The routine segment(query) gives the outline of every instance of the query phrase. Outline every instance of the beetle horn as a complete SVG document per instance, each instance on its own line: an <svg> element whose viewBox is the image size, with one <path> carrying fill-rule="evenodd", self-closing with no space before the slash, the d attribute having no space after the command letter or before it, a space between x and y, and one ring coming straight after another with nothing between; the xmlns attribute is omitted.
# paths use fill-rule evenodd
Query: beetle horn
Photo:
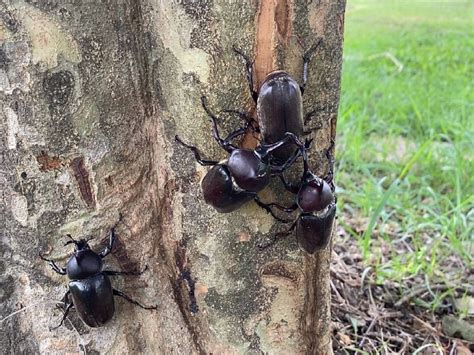
<svg viewBox="0 0 474 355"><path fill-rule="evenodd" d="M63 245L66 246L70 244L76 244L74 245L78 246L78 242L75 240L72 240L68 241Z"/></svg>
<svg viewBox="0 0 474 355"><path fill-rule="evenodd" d="M79 242L73 238L70 234L67 234L66 237L70 239L70 240L65 243L64 246L66 246L70 244L73 244L76 245L77 247Z"/></svg>

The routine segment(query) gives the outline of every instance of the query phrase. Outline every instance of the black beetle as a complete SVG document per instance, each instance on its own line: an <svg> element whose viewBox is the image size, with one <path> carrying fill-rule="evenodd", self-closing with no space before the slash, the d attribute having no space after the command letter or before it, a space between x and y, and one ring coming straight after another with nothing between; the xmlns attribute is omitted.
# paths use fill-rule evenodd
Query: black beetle
<svg viewBox="0 0 474 355"><path fill-rule="evenodd" d="M111 319L115 311L114 300L113 296L119 296L132 303L144 309L156 309L158 306L144 306L131 298L122 292L113 288L110 281L109 276L124 275L139 275L144 272L125 272L106 270L102 270L103 264L102 259L111 252L116 238L115 229L115 225L111 230L108 244L104 250L98 254L89 248L88 241L83 239L75 240L69 235L66 235L71 239L64 245L75 244L75 249L74 253L70 258L65 268L60 268L53 260L44 258L40 253L40 259L48 262L52 270L62 275L67 275L69 279L69 289L63 297L63 306L64 314L59 325L51 329L56 329L62 325L72 307L74 307L77 311L81 319L90 327L98 327L102 326Z"/></svg>
<svg viewBox="0 0 474 355"><path fill-rule="evenodd" d="M332 232L334 220L336 213L336 199L334 194L335 188L333 181L333 158L330 152L332 145L326 153L329 163L329 173L324 179L320 178L310 171L306 151L302 151L304 165L304 169L300 185L295 186L285 180L284 175L279 175L287 190L296 195L296 201L291 207L285 207L275 203L265 204L267 210L273 207L285 212L291 213L297 209L300 209L300 214L288 230L277 234L269 244L259 246L263 249L274 243L277 239L289 235L296 227L296 237L300 247L310 254L322 249L328 245Z"/></svg>
<svg viewBox="0 0 474 355"><path fill-rule="evenodd" d="M272 144L259 145L255 150L245 149L240 149L232 145L231 141L241 135L247 132L251 121L248 121L246 126L231 133L224 139L220 137L217 125L217 117L208 109L206 99L203 95L200 100L211 121L213 130L213 136L221 147L231 155L226 160L221 162L202 159L197 148L185 143L177 136L175 138L177 142L193 151L197 162L204 166L214 166L206 175L201 184L205 201L212 206L219 212L226 213L233 211L239 208L245 203L253 199L258 204L279 220L282 220L274 215L270 209L260 203L257 193L266 187L269 183L271 176L280 174L296 160L304 146L294 134L287 132L281 140ZM270 164L271 153L289 142L293 143L301 149L297 151L286 161L280 165Z"/></svg>
<svg viewBox="0 0 474 355"><path fill-rule="evenodd" d="M311 49L304 54L303 59L303 81L300 86L286 71L277 70L269 73L264 80L258 92L254 90L252 61L244 52L234 46L233 50L245 60L247 71L247 79L251 95L257 106L257 118L263 144L270 144L275 143L281 140L287 132L292 133L298 137L309 132L304 132L304 126L309 120L314 115L315 111L310 112L304 116L303 111L302 96L307 82L308 64L314 51L320 46L321 38ZM280 162L287 160L294 153L294 149L288 144L276 150L272 153L274 158ZM228 112L235 112L248 118L248 114L234 110L225 110Z"/></svg>

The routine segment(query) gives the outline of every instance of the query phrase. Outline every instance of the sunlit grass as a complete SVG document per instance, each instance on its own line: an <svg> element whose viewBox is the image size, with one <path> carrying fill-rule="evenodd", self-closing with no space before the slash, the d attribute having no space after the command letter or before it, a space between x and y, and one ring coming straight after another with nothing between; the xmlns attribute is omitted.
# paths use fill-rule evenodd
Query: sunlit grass
<svg viewBox="0 0 474 355"><path fill-rule="evenodd" d="M358 240L365 262L375 268L378 282L389 279L398 281L419 274L439 281L445 271L447 257L456 255L466 267L472 267L474 219L474 3L470 1L361 1L349 0L347 6L341 103L338 124L337 171L340 207L346 218L341 223L348 233Z"/></svg>

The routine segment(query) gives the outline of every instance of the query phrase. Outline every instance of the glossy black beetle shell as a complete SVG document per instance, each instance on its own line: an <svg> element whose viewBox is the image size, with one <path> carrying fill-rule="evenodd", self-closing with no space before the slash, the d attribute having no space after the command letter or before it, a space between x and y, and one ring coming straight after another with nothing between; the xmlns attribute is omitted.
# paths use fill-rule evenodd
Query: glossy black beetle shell
<svg viewBox="0 0 474 355"><path fill-rule="evenodd" d="M261 157L258 156L255 151L240 149L235 149L231 154L227 162L228 169L236 184L242 189L251 192L259 192L269 184L270 180L270 168L269 164L262 161Z"/></svg>
<svg viewBox="0 0 474 355"><path fill-rule="evenodd" d="M86 279L80 280L73 280L69 282L69 287L73 300L74 305L80 318L90 327L99 327L103 325L113 317L115 309L113 294L113 289L109 277L103 273L99 273Z"/></svg>
<svg viewBox="0 0 474 355"><path fill-rule="evenodd" d="M234 185L228 169L226 165L219 164L214 166L210 169L202 180L201 185L205 202L215 208L219 213L227 213L235 210L239 208L244 204L254 198L256 194L242 190L237 190Z"/></svg>
<svg viewBox="0 0 474 355"><path fill-rule="evenodd" d="M286 71L274 71L267 75L258 93L257 106L257 115L262 139L265 144L270 144L281 140L286 132L290 132L299 137L303 134L304 129L303 108L301 90L300 86ZM290 145L286 145L273 152L273 156L279 161L283 161L287 159L294 153L295 149Z"/></svg>
<svg viewBox="0 0 474 355"><path fill-rule="evenodd" d="M336 212L336 204L332 204L325 213L321 216L310 214L304 214L300 215L296 223L296 238L300 247L308 253L312 254L316 251L325 248L328 244L332 234L334 220Z"/></svg>
<svg viewBox="0 0 474 355"><path fill-rule="evenodd" d="M297 198L297 204L300 209L303 213L310 213L323 210L334 200L334 196L329 185L326 181L320 179L318 180L312 180L302 185L298 193Z"/></svg>

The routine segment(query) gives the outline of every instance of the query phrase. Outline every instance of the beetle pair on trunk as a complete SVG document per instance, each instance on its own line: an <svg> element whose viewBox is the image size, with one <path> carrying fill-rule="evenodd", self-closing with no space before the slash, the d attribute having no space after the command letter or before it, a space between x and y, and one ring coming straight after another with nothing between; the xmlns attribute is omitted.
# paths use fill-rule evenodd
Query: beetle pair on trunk
<svg viewBox="0 0 474 355"><path fill-rule="evenodd" d="M224 112L237 113L247 121L245 126L231 133L224 139L220 137L217 125L217 117L208 109L206 97L201 98L202 106L210 118L213 130L213 136L221 147L231 155L223 162L202 159L197 148L185 143L176 135L177 142L193 151L197 162L204 166L213 166L203 179L201 185L205 201L219 212L225 213L234 211L252 199L279 221L287 222L274 213L271 208L275 207L289 214L298 208L301 212L288 231L277 236L287 235L296 227L296 237L301 247L307 252L311 254L327 245L331 235L336 209L332 176L332 159L329 159L331 172L326 180L318 177L309 170L307 151L310 142L303 144L299 139L304 133L304 126L309 116L304 117L303 113L302 96L307 82L308 64L313 53L319 47L320 41L303 56L303 80L301 86L285 71L273 71L267 75L258 92L254 90L253 75L253 64L249 57L239 49L234 47L234 51L245 60L249 89L257 107L258 130L261 135L261 144L254 150L236 148L231 141L246 133L253 125L253 119L246 113L234 110L224 110ZM269 184L271 177L279 175L285 183L285 187L297 196L294 206L286 208L276 203L265 204L256 195ZM292 165L301 154L305 167L299 186L294 186L287 183L283 175L284 171Z"/></svg>

